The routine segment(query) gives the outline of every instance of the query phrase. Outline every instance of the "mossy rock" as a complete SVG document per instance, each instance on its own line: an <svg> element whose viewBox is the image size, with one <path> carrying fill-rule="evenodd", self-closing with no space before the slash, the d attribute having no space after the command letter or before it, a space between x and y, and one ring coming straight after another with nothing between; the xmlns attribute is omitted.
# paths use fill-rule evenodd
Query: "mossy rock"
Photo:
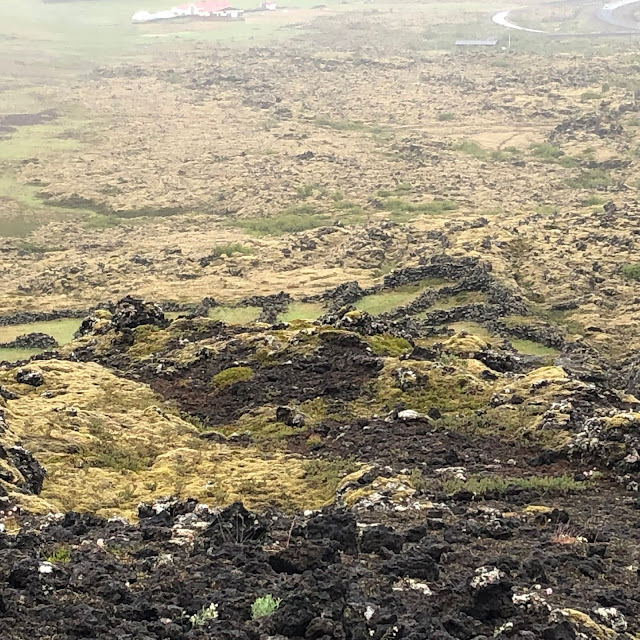
<svg viewBox="0 0 640 640"><path fill-rule="evenodd" d="M217 389L222 389L240 382L251 380L253 377L253 370L249 367L241 366L239 367L231 367L224 370L212 377L211 386Z"/></svg>

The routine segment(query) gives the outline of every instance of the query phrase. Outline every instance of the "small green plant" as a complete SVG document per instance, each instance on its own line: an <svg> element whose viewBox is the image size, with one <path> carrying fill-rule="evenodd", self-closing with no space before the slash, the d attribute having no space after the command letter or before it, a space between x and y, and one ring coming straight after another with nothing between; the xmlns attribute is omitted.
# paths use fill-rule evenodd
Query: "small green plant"
<svg viewBox="0 0 640 640"><path fill-rule="evenodd" d="M581 94L581 101L584 102L597 99L599 99L603 96L601 94L595 91L587 91Z"/></svg>
<svg viewBox="0 0 640 640"><path fill-rule="evenodd" d="M48 556L47 561L54 564L59 563L69 563L71 558L70 554L70 550L68 546L61 546L56 549Z"/></svg>
<svg viewBox="0 0 640 640"><path fill-rule="evenodd" d="M591 195L581 201L580 204L581 207L587 207L599 205L603 204L606 200L596 195Z"/></svg>
<svg viewBox="0 0 640 640"><path fill-rule="evenodd" d="M214 388L221 389L230 386L239 382L247 381L253 379L253 370L249 367L230 367L213 376L211 384Z"/></svg>
<svg viewBox="0 0 640 640"><path fill-rule="evenodd" d="M205 625L208 621L218 619L218 613L216 604L212 603L208 605L209 606L204 605L199 612L190 616L189 621L193 627L197 627Z"/></svg>
<svg viewBox="0 0 640 640"><path fill-rule="evenodd" d="M311 196L314 191L315 185L311 184L305 184L296 188L296 196L300 199L305 199Z"/></svg>
<svg viewBox="0 0 640 640"><path fill-rule="evenodd" d="M622 266L622 272L623 276L627 279L636 281L640 281L640 263L635 263L633 264L627 264Z"/></svg>
<svg viewBox="0 0 640 640"><path fill-rule="evenodd" d="M449 112L439 112L437 116L437 120L442 122L446 121L450 121L454 120L455 117L453 113Z"/></svg>
<svg viewBox="0 0 640 640"><path fill-rule="evenodd" d="M244 255L250 255L254 254L254 249L246 246L240 243L228 243L226 244L221 244L213 246L210 256L213 257L219 257L223 255L230 256L235 254Z"/></svg>
<svg viewBox="0 0 640 640"><path fill-rule="evenodd" d="M480 145L474 141L465 139L459 141L452 146L453 150L461 152L474 157L480 160L487 160L490 156L489 152Z"/></svg>
<svg viewBox="0 0 640 640"><path fill-rule="evenodd" d="M281 598L275 598L270 594L257 598L251 606L251 611L252 619L255 620L270 615L277 610L281 602Z"/></svg>
<svg viewBox="0 0 640 640"><path fill-rule="evenodd" d="M600 189L604 189L612 185L613 182L611 178L605 170L599 168L582 170L578 177L568 180L566 184L570 188L595 190Z"/></svg>

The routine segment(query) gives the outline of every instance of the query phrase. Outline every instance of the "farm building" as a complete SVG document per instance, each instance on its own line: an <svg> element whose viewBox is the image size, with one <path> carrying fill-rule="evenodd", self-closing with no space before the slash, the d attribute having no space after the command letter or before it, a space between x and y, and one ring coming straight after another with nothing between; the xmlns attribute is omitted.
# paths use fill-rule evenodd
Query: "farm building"
<svg viewBox="0 0 640 640"><path fill-rule="evenodd" d="M152 13L145 11L140 11L134 14L131 20L135 23L140 23L188 17L211 19L242 19L244 14L243 10L232 7L227 0L206 0L206 1L184 4L168 10Z"/></svg>

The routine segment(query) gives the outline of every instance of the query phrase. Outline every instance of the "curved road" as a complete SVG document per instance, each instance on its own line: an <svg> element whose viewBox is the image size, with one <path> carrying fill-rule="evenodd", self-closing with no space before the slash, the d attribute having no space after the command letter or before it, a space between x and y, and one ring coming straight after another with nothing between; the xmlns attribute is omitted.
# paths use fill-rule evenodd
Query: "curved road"
<svg viewBox="0 0 640 640"><path fill-rule="evenodd" d="M524 27L510 21L508 17L511 10L501 11L492 16L492 21L495 23L506 28L532 33L545 34L558 36L598 35L620 35L637 33L640 29L640 25L635 21L624 16L619 16L615 13L622 8L640 2L640 0L615 0L604 5L595 13L596 17L602 21L608 24L627 30L623 32L567 33L563 34L559 33L551 33L546 31Z"/></svg>

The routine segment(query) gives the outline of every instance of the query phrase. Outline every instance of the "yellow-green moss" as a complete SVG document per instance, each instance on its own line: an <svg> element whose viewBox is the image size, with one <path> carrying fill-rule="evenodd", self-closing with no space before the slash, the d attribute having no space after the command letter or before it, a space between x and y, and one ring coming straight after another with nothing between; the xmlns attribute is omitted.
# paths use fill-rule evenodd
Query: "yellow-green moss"
<svg viewBox="0 0 640 640"><path fill-rule="evenodd" d="M134 328L134 343L129 350L129 356L133 358L144 358L157 353L164 348L171 337L169 331L161 329L153 325L144 325Z"/></svg>
<svg viewBox="0 0 640 640"><path fill-rule="evenodd" d="M406 339L385 334L371 336L366 338L366 342L370 345L375 355L396 357L408 353L412 352L412 346Z"/></svg>
<svg viewBox="0 0 640 640"><path fill-rule="evenodd" d="M239 367L231 367L224 370L213 376L211 383L212 386L217 389L221 389L240 382L251 380L253 377L253 370L249 367L241 366Z"/></svg>

